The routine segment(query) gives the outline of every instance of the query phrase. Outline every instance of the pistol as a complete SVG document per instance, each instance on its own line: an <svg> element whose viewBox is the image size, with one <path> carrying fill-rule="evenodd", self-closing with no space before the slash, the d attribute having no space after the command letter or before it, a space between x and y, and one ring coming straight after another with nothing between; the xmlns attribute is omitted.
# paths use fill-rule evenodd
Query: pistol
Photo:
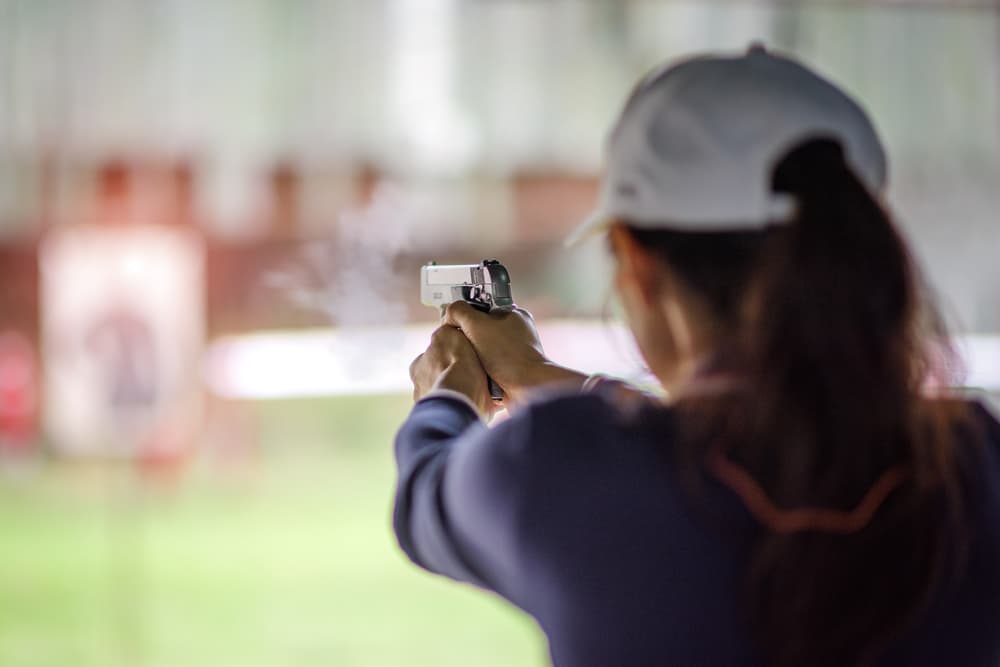
<svg viewBox="0 0 1000 667"><path fill-rule="evenodd" d="M421 270L421 300L423 304L443 310L447 305L455 301L463 300L484 313L496 310L511 310L514 305L512 297L509 272L504 265L495 259L487 259L478 264L460 265L439 265L433 262L423 266ZM504 395L502 388L494 382L492 378L488 378L491 396L496 401L502 400Z"/></svg>

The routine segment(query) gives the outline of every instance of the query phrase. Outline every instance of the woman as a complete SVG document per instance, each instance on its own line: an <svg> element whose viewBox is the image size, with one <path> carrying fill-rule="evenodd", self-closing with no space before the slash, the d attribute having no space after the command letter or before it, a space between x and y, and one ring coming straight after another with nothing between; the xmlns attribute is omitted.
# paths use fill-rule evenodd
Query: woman
<svg viewBox="0 0 1000 667"><path fill-rule="evenodd" d="M495 591L534 617L547 636L554 665L1000 665L1000 425L978 404L928 395L943 356L904 244L879 203L887 176L883 148L865 112L842 91L799 64L756 47L744 56L695 58L655 73L638 84L611 134L600 212L580 232L606 231L615 262L615 289L638 346L669 399L657 400L600 377L588 378L550 363L525 311L492 317L456 303L411 369L417 403L396 438L399 476L394 525L401 546L417 565ZM487 373L505 389L511 418L490 429L481 422L491 412Z"/></svg>

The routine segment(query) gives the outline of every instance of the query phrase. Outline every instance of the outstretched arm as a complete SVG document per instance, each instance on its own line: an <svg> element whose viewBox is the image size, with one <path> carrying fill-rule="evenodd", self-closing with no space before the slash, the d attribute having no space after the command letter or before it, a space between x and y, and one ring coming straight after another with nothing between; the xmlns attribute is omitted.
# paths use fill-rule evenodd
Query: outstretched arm
<svg viewBox="0 0 1000 667"><path fill-rule="evenodd" d="M393 519L394 528L399 544L412 561L429 571L494 591L526 610L528 595L523 589L524 566L520 559L518 537L523 531L522 522L527 515L526 504L534 480L526 454L530 449L530 413L526 411L493 428L485 428L472 406L451 393L435 392L419 401L397 435L395 446L399 477Z"/></svg>
<svg viewBox="0 0 1000 667"><path fill-rule="evenodd" d="M484 371L468 339L456 328L444 325L435 332L428 350L414 361L411 368L416 404L396 436L395 451L399 476L393 518L394 528L402 550L417 564L433 572L492 589L511 599L515 597L510 589L514 531L511 523L517 516L522 483L517 470L524 419L487 430L482 420L494 409Z"/></svg>
<svg viewBox="0 0 1000 667"><path fill-rule="evenodd" d="M471 436L485 427L472 406L454 396L439 393L418 402L396 436L395 449L398 477L393 518L393 526L400 546L412 561L430 571L481 586L487 585L459 551L455 537L455 528L443 498L444 477L453 449L463 435Z"/></svg>

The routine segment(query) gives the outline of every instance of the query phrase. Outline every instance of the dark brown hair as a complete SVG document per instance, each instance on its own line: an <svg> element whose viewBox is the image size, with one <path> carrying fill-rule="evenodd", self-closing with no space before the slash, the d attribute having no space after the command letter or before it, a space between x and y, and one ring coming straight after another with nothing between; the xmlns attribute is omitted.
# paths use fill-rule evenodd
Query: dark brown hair
<svg viewBox="0 0 1000 667"><path fill-rule="evenodd" d="M706 233L629 229L640 244L663 259L674 273L707 302L727 332L716 366L743 379L752 390L679 405L702 467L736 492L763 526L748 569L745 611L754 635L770 666L865 664L879 654L925 607L946 566L962 515L961 488L953 442L955 420L961 417L957 404L923 399L922 390L943 336L928 336L930 313L905 244L880 205L847 165L839 142L819 137L792 149L773 170L772 190L795 197L795 221L761 231ZM863 503L872 511L855 523L847 519Z"/></svg>

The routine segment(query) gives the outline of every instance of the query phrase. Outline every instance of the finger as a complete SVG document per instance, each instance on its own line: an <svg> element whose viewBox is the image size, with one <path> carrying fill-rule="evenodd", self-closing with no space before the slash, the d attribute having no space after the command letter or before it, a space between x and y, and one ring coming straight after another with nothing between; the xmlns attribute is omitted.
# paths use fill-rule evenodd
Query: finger
<svg viewBox="0 0 1000 667"><path fill-rule="evenodd" d="M455 341L455 336L464 336L460 330L454 326L444 323L431 332L431 345L442 345L446 346Z"/></svg>
<svg viewBox="0 0 1000 667"><path fill-rule="evenodd" d="M512 307L514 311L528 318L529 320L534 321L533 315L526 309L516 305Z"/></svg>
<svg viewBox="0 0 1000 667"><path fill-rule="evenodd" d="M444 313L443 323L453 327L464 329L474 326L476 322L483 321L488 315L476 309L469 304L463 301L455 301L448 305Z"/></svg>
<svg viewBox="0 0 1000 667"><path fill-rule="evenodd" d="M409 374L411 381L415 382L416 378L415 376L416 368L424 356L422 352L412 361L409 367Z"/></svg>
<svg viewBox="0 0 1000 667"><path fill-rule="evenodd" d="M431 333L431 342L428 352L433 351L435 360L448 360L453 361L468 353L474 353L471 343L463 331L449 324L443 324Z"/></svg>

